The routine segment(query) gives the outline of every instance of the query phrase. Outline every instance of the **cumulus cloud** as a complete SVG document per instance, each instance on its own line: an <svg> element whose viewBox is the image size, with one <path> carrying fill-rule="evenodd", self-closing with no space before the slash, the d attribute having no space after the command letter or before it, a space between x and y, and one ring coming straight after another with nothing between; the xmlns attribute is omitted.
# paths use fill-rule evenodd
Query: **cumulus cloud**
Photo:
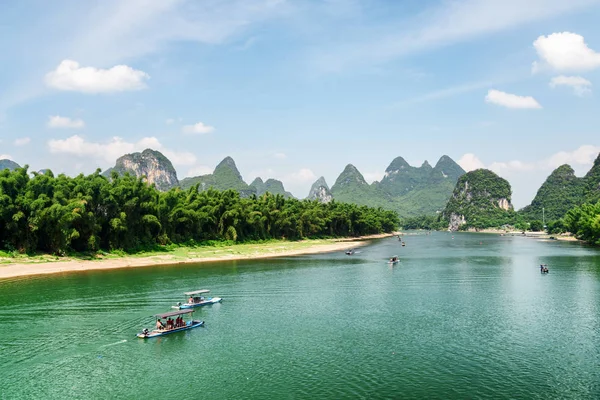
<svg viewBox="0 0 600 400"><path fill-rule="evenodd" d="M488 93L485 98L485 102L502 106L507 108L520 109L541 109L542 107L533 97L529 96L521 96L500 91L492 89L488 91Z"/></svg>
<svg viewBox="0 0 600 400"><path fill-rule="evenodd" d="M182 129L183 133L188 134L206 134L214 131L215 129L214 127L207 125L202 122L198 122L198 123L191 125L185 125Z"/></svg>
<svg viewBox="0 0 600 400"><path fill-rule="evenodd" d="M103 143L86 141L82 136L74 135L66 139L53 139L48 142L48 147L51 153L56 154L68 154L73 156L90 158L104 161L108 163L114 163L117 158L125 154L140 151L149 148L160 151L176 165L192 165L196 163L196 158L192 153L186 152L177 152L164 147L156 137L145 137L136 142L129 142L119 137L113 137L109 141Z"/></svg>
<svg viewBox="0 0 600 400"><path fill-rule="evenodd" d="M85 125L84 121L80 119L73 119L66 117L62 117L57 115L55 116L50 116L48 121L47 126L51 128L64 128L79 129L84 127Z"/></svg>
<svg viewBox="0 0 600 400"><path fill-rule="evenodd" d="M556 153L547 159L547 165L554 168L563 164L580 165L584 166L591 165L600 152L600 146L588 145L583 145L577 149L569 152L567 151L563 151Z"/></svg>
<svg viewBox="0 0 600 400"><path fill-rule="evenodd" d="M317 178L313 171L307 168L302 168L297 171L287 175L283 180L299 183L304 183L313 182Z"/></svg>
<svg viewBox="0 0 600 400"><path fill-rule="evenodd" d="M384 172L380 172L377 171L373 172L366 172L362 174L366 182L371 183L377 180L378 181L379 181L383 178L384 174Z"/></svg>
<svg viewBox="0 0 600 400"><path fill-rule="evenodd" d="M23 146L29 144L31 140L29 137L25 137L23 138L18 138L14 140L14 145L17 146Z"/></svg>
<svg viewBox="0 0 600 400"><path fill-rule="evenodd" d="M465 153L457 162L466 172L482 168L486 168L485 167L484 163L472 153Z"/></svg>
<svg viewBox="0 0 600 400"><path fill-rule="evenodd" d="M567 32L555 33L546 36L541 36L536 39L533 44L540 59L539 63L534 61L532 70L534 73L545 67L549 67L559 71L588 71L600 67L600 54L587 46L584 40L583 36L573 33Z"/></svg>
<svg viewBox="0 0 600 400"><path fill-rule="evenodd" d="M592 164L600 152L600 146L590 145L583 145L576 149L571 151L560 151L546 158L536 161L522 161L518 160L504 161L495 161L486 166L477 156L471 153L466 153L459 159L458 164L467 171L469 171L480 168L487 168L498 173L510 171L515 171L519 172L526 171L554 169L564 164L569 164L572 166L588 166Z"/></svg>
<svg viewBox="0 0 600 400"><path fill-rule="evenodd" d="M592 83L588 80L582 77L576 76L562 76L553 77L550 82L550 87L554 88L558 86L567 86L571 87L576 95L581 96L591 93L591 89Z"/></svg>
<svg viewBox="0 0 600 400"><path fill-rule="evenodd" d="M118 65L108 69L100 69L93 67L81 67L78 62L71 60L63 60L55 70L46 74L45 79L46 85L59 90L70 91L75 91L87 93L106 93L138 90L146 88L146 80L149 79L149 75L142 71L136 70L126 65Z"/></svg>

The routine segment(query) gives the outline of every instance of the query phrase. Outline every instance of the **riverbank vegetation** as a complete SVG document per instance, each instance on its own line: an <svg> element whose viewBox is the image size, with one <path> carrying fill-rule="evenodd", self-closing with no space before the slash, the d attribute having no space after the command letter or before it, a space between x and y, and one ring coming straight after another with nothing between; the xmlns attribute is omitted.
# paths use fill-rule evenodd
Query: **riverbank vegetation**
<svg viewBox="0 0 600 400"><path fill-rule="evenodd" d="M317 201L286 199L282 196L266 194L259 197L243 198L234 190L219 191L215 190L198 191L198 187L194 186L187 190L173 189L167 192L160 192L140 179L127 175L121 176L115 172L109 179L101 175L99 170L88 176L80 175L74 178L63 175L55 177L51 171L30 174L26 167L11 171L7 170L0 171L0 250L23 253L41 252L55 254L122 250L129 252L161 245L214 241L246 242L273 239L293 239L351 236L359 236L394 231L398 225L398 218L395 212L355 205L335 202L324 204Z"/></svg>

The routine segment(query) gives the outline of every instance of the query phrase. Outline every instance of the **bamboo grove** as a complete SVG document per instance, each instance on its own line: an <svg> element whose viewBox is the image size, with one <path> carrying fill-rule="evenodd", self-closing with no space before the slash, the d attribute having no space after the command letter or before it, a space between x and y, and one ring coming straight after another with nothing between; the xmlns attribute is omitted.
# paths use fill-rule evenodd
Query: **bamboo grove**
<svg viewBox="0 0 600 400"><path fill-rule="evenodd" d="M100 169L88 176L69 177L62 174L56 177L49 170L42 174L29 172L27 166L12 171L6 170L0 171L0 250L61 254L67 252L89 252L118 249L132 251L156 245L175 244L216 240L244 241L272 239L297 239L313 237L354 236L394 231L398 224L398 217L394 212L349 204L333 202L324 204L314 201L287 199L280 195L263 195L259 197L243 198L234 190L221 191L209 190L198 192L198 186L186 190L174 189L163 193L143 180L129 175L120 176L115 173L108 179L100 175Z"/></svg>

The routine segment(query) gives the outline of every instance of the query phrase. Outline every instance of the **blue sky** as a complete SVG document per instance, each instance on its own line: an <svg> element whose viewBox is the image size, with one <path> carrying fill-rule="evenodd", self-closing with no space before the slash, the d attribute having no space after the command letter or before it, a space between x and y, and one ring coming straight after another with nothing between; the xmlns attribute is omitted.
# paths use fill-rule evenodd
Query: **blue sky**
<svg viewBox="0 0 600 400"><path fill-rule="evenodd" d="M467 169L488 167L511 182L515 207L527 205L546 176L557 166L569 162L580 176L587 171L600 151L597 85L600 80L600 0L458 0L454 1L312 0L133 0L127 1L23 0L3 3L0 7L0 156L37 169L47 168L72 175L112 166L119 155L149 147L162 151L173 161L180 179L210 172L223 157L232 155L247 182L257 176L278 178L298 197L305 197L312 182L323 175L331 186L347 163L354 163L369 181L380 179L392 159L400 155L415 166L426 160L433 164L446 153Z"/></svg>

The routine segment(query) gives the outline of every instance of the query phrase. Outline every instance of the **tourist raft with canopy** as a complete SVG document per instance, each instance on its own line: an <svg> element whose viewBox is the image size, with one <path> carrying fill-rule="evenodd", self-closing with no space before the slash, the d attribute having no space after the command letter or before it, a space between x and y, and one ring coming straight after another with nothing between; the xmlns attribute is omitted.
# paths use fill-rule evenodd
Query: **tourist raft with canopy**
<svg viewBox="0 0 600 400"><path fill-rule="evenodd" d="M172 308L181 310L184 309L189 309L206 305L218 303L222 301L222 298L218 297L205 297L201 295L211 292L209 291L211 290L204 289L183 293L188 297L188 301L185 303L178 303L177 306L173 306Z"/></svg>
<svg viewBox="0 0 600 400"><path fill-rule="evenodd" d="M156 327L154 330L150 331L146 329L136 335L139 338L149 338L166 335L172 333L196 328L204 325L204 321L191 319L191 314L195 311L192 309L185 310L175 311L155 315L156 319ZM189 314L190 320L187 321L182 317ZM171 319L176 316L175 320Z"/></svg>

